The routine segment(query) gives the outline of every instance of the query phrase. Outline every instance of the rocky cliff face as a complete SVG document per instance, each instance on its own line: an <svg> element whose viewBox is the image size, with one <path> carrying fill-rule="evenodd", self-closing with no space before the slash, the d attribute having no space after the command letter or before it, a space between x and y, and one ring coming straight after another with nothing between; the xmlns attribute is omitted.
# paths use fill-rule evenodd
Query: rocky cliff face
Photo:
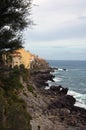
<svg viewBox="0 0 86 130"><path fill-rule="evenodd" d="M27 111L32 115L32 119L31 123L32 127L32 130L85 130L86 128L86 110L82 108L76 107L74 106L76 99L69 95L67 95L68 89L61 86L53 86L48 90L43 89L48 85L46 82L48 80L52 80L53 82L53 75L50 74L51 68L47 66L47 63L44 68L45 69L34 69L30 71L30 76L28 80L28 83L23 83L24 87L23 92L20 93L20 97L22 97L27 103ZM28 91L28 87L30 88L31 85L33 89L33 91Z"/></svg>
<svg viewBox="0 0 86 130"><path fill-rule="evenodd" d="M4 103L7 103L7 96L8 94L8 101L12 104L13 102L13 105L17 102L19 101L20 106L22 102L18 99L16 102L15 98L16 100L15 94L20 97L24 99L25 103L23 104L22 109L24 109L24 113L22 113L21 109L18 110L21 111L20 115L22 115L23 122L24 121L26 122L26 126L27 126L26 113L26 102L27 104L27 110L29 114L33 117L28 121L32 120L31 121L32 130L86 130L86 110L82 108L76 107L74 105L76 101L72 96L68 95L67 96L68 89L60 85L61 86L51 86L49 90L46 90L45 87L49 85L45 82L48 80L49 80L53 81L53 77L55 77L49 72L53 71L53 69L49 67L47 62L45 60L41 59L39 59L36 55L34 62L32 62L31 67L28 73L28 77L27 74L27 69L26 69L22 66L21 66L19 71L19 68L18 67L13 69L8 68L5 66L1 67L2 72L1 70L0 75L1 73L0 82L0 88L5 91L3 94L8 91L9 92L4 98L4 95L2 95L3 99L6 98L6 102ZM19 118L19 120L16 119L19 117L17 113L16 115L15 122L15 126L16 128L16 123L21 120L21 118ZM1 115L5 116L4 115L6 111L2 111L5 110L1 108ZM20 77L19 76L20 71L21 72L21 79L19 82ZM6 119L5 117L2 121L2 125ZM24 87L21 87L20 82L21 80L21 82ZM21 129L26 129L25 126L25 125L22 126L25 127ZM13 127L14 125L14 123L12 119ZM9 111L10 114L13 114L13 113ZM9 108L10 106L9 102L8 102ZM15 110L17 110L16 107L15 105ZM13 107L11 110L13 110L14 106ZM0 128L2 129L1 126L0 124ZM9 96L10 96L10 100L9 100ZM1 99L1 103L2 105L2 101ZM13 120L14 119L13 117L14 115L12 117ZM25 114L25 116L23 115L22 114ZM3 84L3 82L4 83L4 87ZM13 86L14 88L14 89L12 88ZM5 108L4 105L3 108ZM8 106L6 107L7 109L8 107ZM4 76L3 74L4 71ZM20 126L22 125L17 125ZM6 79L7 77L7 81Z"/></svg>

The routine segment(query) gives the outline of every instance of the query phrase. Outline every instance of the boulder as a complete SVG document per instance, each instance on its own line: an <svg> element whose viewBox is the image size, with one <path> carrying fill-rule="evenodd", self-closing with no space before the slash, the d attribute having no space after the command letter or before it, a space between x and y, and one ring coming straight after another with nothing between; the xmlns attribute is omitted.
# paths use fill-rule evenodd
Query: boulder
<svg viewBox="0 0 86 130"><path fill-rule="evenodd" d="M56 101L54 101L49 105L49 109L55 108L53 109L58 108L68 108L70 111L71 109L74 105L76 101L74 97L69 95L64 95L66 96L59 96Z"/></svg>
<svg viewBox="0 0 86 130"><path fill-rule="evenodd" d="M50 87L50 91L52 91L52 93L59 95L66 95L68 91L68 88L64 88L60 85L58 86L52 86Z"/></svg>

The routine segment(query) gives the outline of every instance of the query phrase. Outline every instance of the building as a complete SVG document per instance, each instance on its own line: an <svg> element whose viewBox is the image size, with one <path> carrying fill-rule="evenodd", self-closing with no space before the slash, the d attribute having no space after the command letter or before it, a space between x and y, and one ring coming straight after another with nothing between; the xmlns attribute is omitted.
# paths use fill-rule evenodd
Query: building
<svg viewBox="0 0 86 130"><path fill-rule="evenodd" d="M12 67L12 68L17 65L17 66L21 66L19 65L24 64L25 68L29 69L31 65L31 64L34 60L35 56L29 52L25 51L25 50L23 47L22 49L16 50L13 52L8 54L4 54L2 57L3 60L6 66L7 64L8 67Z"/></svg>
<svg viewBox="0 0 86 130"><path fill-rule="evenodd" d="M21 63L25 65L25 68L29 69L32 62L34 61L35 55L34 55L27 51L23 48L16 51L20 53L22 58L21 59Z"/></svg>

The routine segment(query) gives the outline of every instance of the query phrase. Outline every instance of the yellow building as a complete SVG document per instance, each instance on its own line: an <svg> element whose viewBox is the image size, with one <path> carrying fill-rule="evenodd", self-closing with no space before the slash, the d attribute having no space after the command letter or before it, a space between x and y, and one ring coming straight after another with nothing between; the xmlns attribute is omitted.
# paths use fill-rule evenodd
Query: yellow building
<svg viewBox="0 0 86 130"><path fill-rule="evenodd" d="M6 55L5 53L2 58L3 58L4 63L9 67L13 67L12 68L17 65L17 66L21 66L19 65L24 64L25 68L29 69L31 64L34 60L35 56L29 52L25 51L25 50L23 47L22 49L16 50L15 51L11 53Z"/></svg>
<svg viewBox="0 0 86 130"><path fill-rule="evenodd" d="M13 67L17 65L17 66L21 66L19 65L23 63L21 61L22 57L20 52L14 51L16 52L12 52L14 53L8 55L8 66L13 68Z"/></svg>
<svg viewBox="0 0 86 130"><path fill-rule="evenodd" d="M31 64L32 61L33 63L34 59L35 56L29 52L25 51L25 49L23 48L16 51L20 53L22 58L21 59L21 64L24 64L25 66L25 68L29 69Z"/></svg>

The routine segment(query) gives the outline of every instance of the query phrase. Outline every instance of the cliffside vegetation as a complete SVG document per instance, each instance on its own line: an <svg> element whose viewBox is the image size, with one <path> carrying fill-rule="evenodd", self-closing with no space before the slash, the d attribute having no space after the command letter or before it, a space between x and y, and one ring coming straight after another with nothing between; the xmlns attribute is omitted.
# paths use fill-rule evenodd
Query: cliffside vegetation
<svg viewBox="0 0 86 130"><path fill-rule="evenodd" d="M31 20L28 19L30 16L31 6L32 0L2 0L0 3L0 130L31 130L30 120L32 119L32 118L29 113L27 113L26 107L26 103L21 99L20 99L18 95L21 90L23 87L22 83L21 82L21 76L23 80L23 81L27 80L27 71L22 64L20 67L19 69L16 65L13 69L6 67L2 61L2 57L3 53L6 53L10 51L12 52L12 51L22 47L23 46L23 42L22 35L23 35L22 31L29 25L31 25ZM27 17L28 15L28 18Z"/></svg>
<svg viewBox="0 0 86 130"><path fill-rule="evenodd" d="M5 70L3 73L1 69L0 72L0 130L31 130L30 120L32 119L31 115L27 112L26 107L27 106L24 100L20 99L18 95L19 93L23 88L20 78L21 77L23 77L23 81L26 80L28 75L27 76L27 71L22 64L19 69L16 65L13 69L12 69L8 71Z"/></svg>

